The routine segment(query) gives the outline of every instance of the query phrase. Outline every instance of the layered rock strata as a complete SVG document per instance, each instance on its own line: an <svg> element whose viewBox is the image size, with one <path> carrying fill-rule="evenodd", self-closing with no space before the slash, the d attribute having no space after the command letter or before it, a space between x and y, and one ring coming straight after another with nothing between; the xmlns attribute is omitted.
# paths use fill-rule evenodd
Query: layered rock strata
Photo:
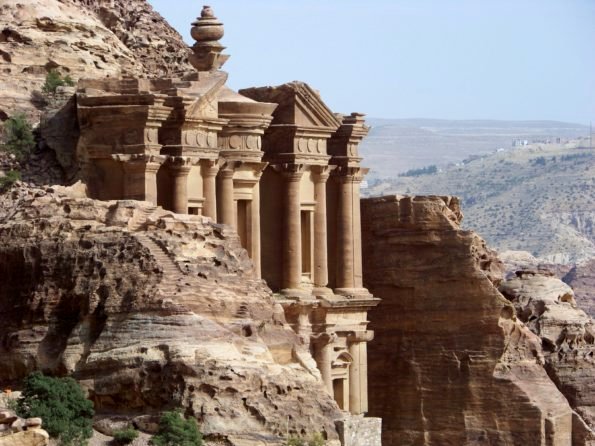
<svg viewBox="0 0 595 446"><path fill-rule="evenodd" d="M248 434L271 440L287 433L301 435L321 432L330 439L338 438L333 421L341 416L337 406L324 389L315 362L285 322L283 312L264 282L253 278L252 264L235 234L203 217L175 215L143 202L125 201L102 202L86 199L82 187L31 189L19 184L0 199L0 322L3 328L0 337L0 385L18 380L35 368L58 375L70 374L85 386L100 416L124 415L140 425L147 425L147 416L180 405L187 414L197 418L206 436L229 437Z"/></svg>
<svg viewBox="0 0 595 446"><path fill-rule="evenodd" d="M370 319L376 335L369 352L370 416L383 417L383 442L384 446L411 445L472 445L487 444L510 445L571 445L573 432L573 412L567 401L550 379L542 366L544 359L540 339L516 319L514 307L495 288L501 278L501 266L495 255L475 233L460 229L461 215L458 199L449 197L389 197L362 200L364 284L383 304L371 312Z"/></svg>
<svg viewBox="0 0 595 446"><path fill-rule="evenodd" d="M576 423L586 424L585 435L595 444L595 381L595 326L591 318L583 311L577 307L573 291L569 286L553 276L532 271L519 271L515 277L502 283L498 289L513 303L518 318L534 333L541 339L547 372L567 399L579 418Z"/></svg>

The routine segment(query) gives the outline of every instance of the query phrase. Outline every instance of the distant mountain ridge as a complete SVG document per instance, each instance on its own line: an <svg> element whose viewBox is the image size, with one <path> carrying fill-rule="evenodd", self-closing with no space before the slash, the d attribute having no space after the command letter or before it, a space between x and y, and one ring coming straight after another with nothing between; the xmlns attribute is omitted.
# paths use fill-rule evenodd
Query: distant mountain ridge
<svg viewBox="0 0 595 446"><path fill-rule="evenodd" d="M371 118L367 121L372 128L369 135L362 144L361 153L367 166L371 168L370 178L389 178L411 169L432 165L445 166L452 163L457 163L470 156L487 154L501 148L510 148L514 140L551 140L556 141L558 137L563 140L589 136L589 126L572 123L546 120L524 121L474 120L413 119L393 119Z"/></svg>

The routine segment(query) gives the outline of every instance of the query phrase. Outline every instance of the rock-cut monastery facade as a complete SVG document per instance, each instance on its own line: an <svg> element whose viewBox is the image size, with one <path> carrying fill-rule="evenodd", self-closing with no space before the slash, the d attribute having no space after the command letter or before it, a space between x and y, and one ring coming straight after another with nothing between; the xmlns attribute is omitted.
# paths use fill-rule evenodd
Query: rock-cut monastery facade
<svg viewBox="0 0 595 446"><path fill-rule="evenodd" d="M287 320L310 350L316 362L327 390L342 409L357 415L367 413L367 344L374 336L368 328L367 312L379 302L363 287L360 204L360 184L367 170L361 166L358 146L368 131L361 114L340 115L332 112L309 85L294 82L275 87L249 88L236 93L226 86L227 74L219 69L228 58L219 42L223 35L223 27L209 7L205 7L191 30L195 42L190 60L197 72L175 78L157 79L113 78L80 80L77 95L77 110L81 134L78 155L90 196L102 200L123 199L144 200L177 213L202 215L235 228L255 265L255 274L263 278L278 296Z"/></svg>

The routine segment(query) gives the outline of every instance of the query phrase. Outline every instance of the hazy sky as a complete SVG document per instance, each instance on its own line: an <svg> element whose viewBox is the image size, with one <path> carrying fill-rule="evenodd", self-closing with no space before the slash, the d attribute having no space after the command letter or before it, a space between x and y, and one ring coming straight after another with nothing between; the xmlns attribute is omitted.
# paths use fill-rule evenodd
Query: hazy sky
<svg viewBox="0 0 595 446"><path fill-rule="evenodd" d="M595 118L595 0L212 0L211 5L219 19L225 23L225 36L222 41L231 57L223 69L230 73L229 85L236 89L251 86L276 85L293 80L303 80L322 92L323 99L337 112L361 111L372 117L398 118L417 117L456 119L550 119L587 123ZM195 0L148 0L190 43L189 25L199 13L203 3Z"/></svg>

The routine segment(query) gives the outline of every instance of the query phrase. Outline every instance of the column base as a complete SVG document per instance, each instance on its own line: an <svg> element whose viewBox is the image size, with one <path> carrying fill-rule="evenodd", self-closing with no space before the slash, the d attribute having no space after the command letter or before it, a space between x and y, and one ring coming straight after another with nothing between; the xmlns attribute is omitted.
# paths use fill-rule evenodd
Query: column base
<svg viewBox="0 0 595 446"><path fill-rule="evenodd" d="M296 288L288 288L280 291L280 293L289 299L297 300L301 301L308 300L312 300L314 299L310 291L302 289Z"/></svg>
<svg viewBox="0 0 595 446"><path fill-rule="evenodd" d="M334 288L334 293L338 295L353 299L372 299L373 295L365 288Z"/></svg>
<svg viewBox="0 0 595 446"><path fill-rule="evenodd" d="M327 287L314 287L312 291L312 295L315 296L328 296L334 294L332 289L331 289Z"/></svg>

